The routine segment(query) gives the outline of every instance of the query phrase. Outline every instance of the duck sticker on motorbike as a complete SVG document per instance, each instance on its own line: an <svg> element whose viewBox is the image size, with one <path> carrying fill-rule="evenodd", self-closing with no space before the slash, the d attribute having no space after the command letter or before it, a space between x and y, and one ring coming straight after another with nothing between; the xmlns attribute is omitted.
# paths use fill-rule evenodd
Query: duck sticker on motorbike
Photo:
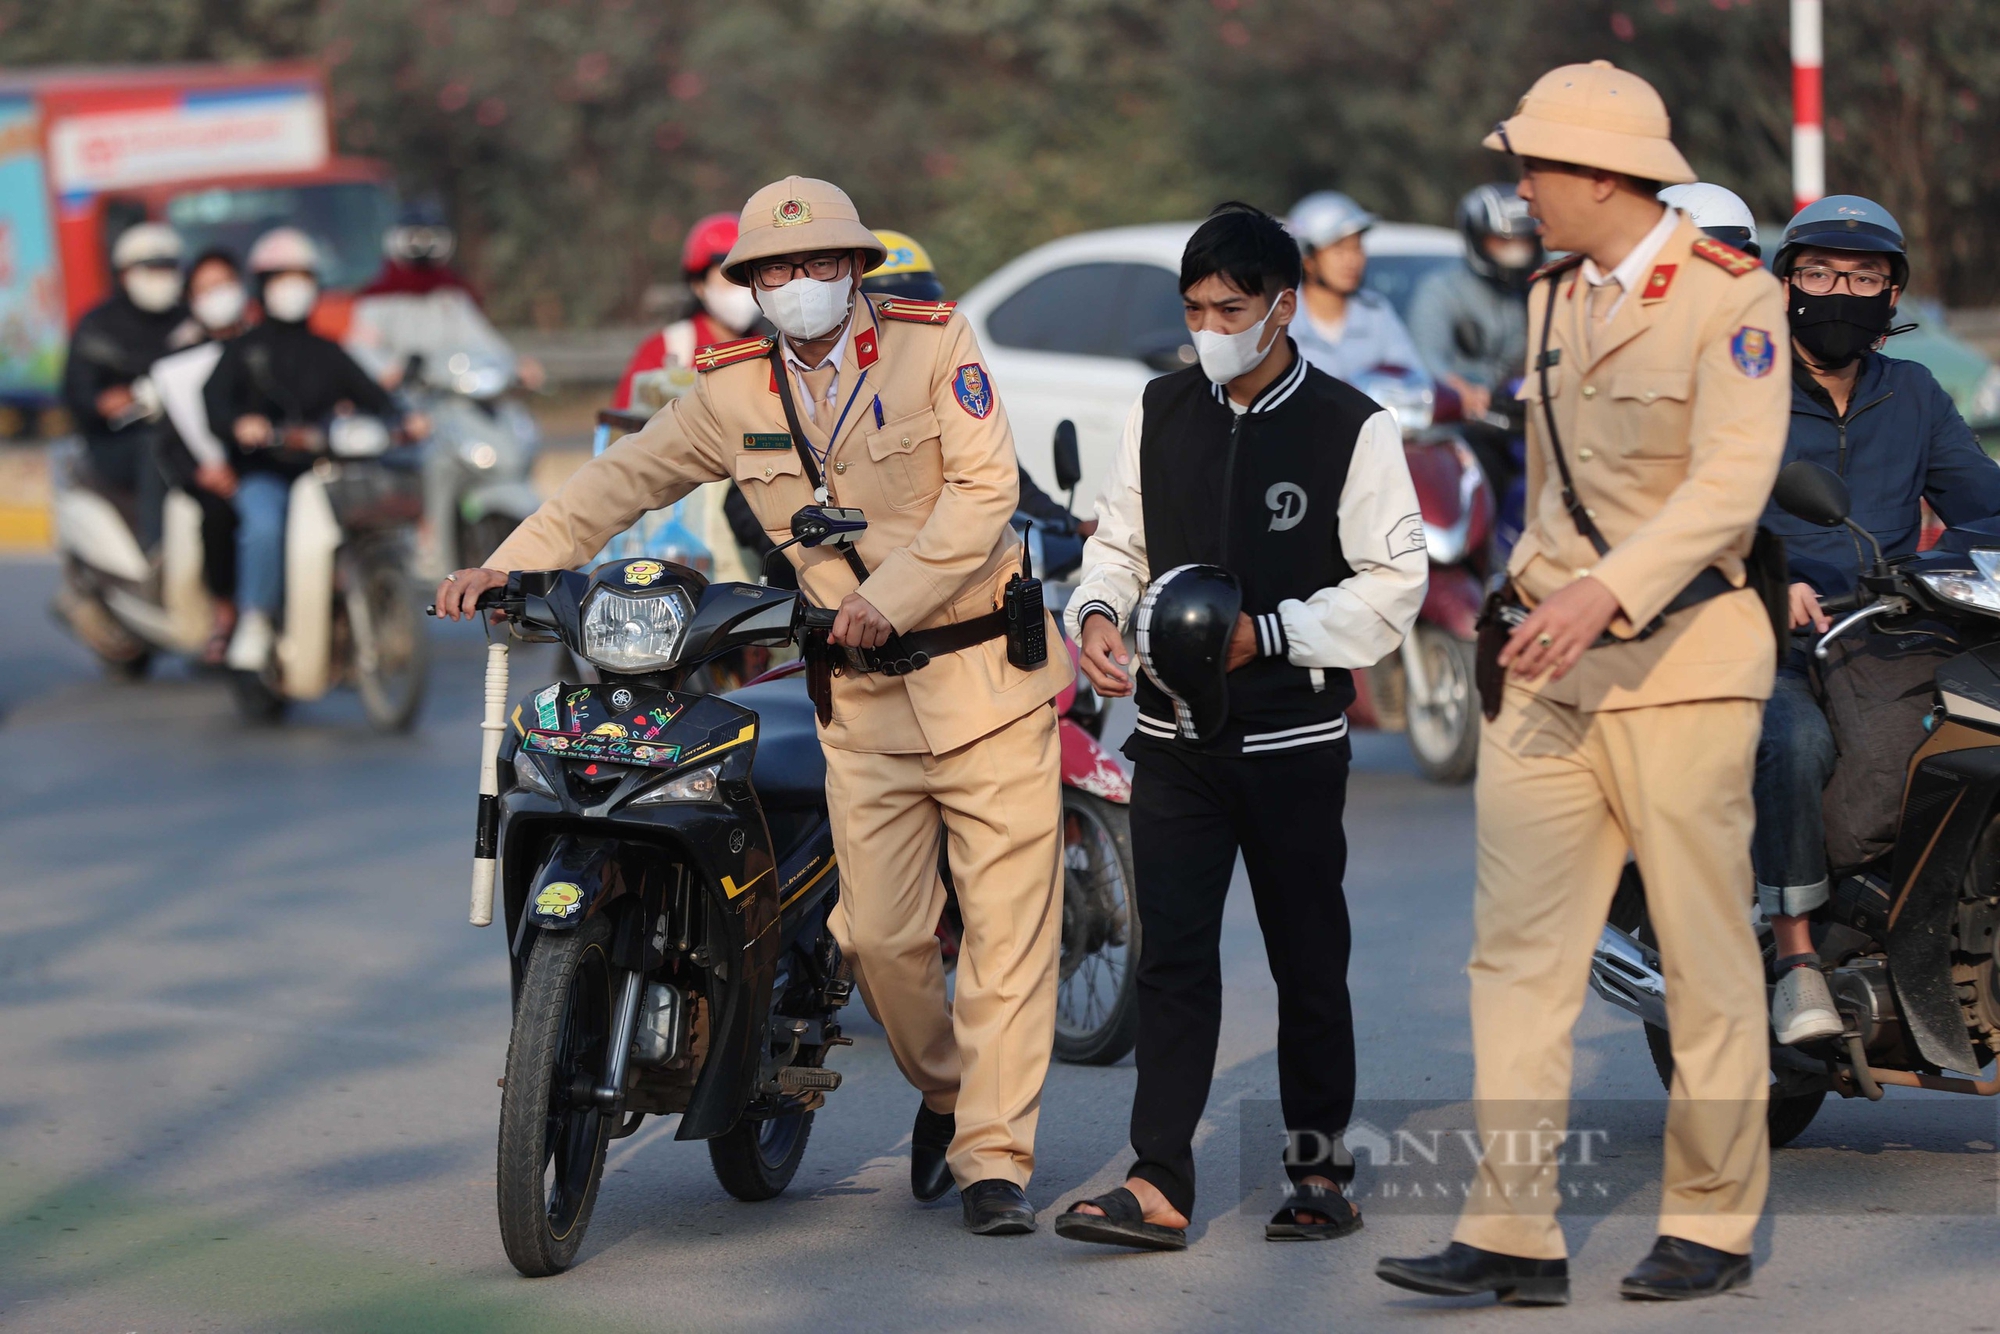
<svg viewBox="0 0 2000 1334"><path fill-rule="evenodd" d="M623 739L629 737L629 730L621 724L607 721L598 725L592 729L589 735Z"/></svg>
<svg viewBox="0 0 2000 1334"><path fill-rule="evenodd" d="M534 905L537 912L544 915L566 918L576 912L582 896L581 888L576 884L569 882L555 882L546 886L537 894Z"/></svg>

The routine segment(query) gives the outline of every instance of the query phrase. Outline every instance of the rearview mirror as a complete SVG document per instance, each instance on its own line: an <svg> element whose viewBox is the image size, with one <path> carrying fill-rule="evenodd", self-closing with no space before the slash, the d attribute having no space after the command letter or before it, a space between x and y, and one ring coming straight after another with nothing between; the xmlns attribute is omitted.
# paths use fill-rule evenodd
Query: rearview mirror
<svg viewBox="0 0 2000 1334"><path fill-rule="evenodd" d="M1850 493L1841 477L1821 465L1804 460L1799 460L1785 466L1777 476L1772 499L1786 512L1811 523L1830 528L1842 525L1848 518L1851 508Z"/></svg>
<svg viewBox="0 0 2000 1334"><path fill-rule="evenodd" d="M1080 482L1081 470L1077 433L1073 420L1063 419L1055 428L1053 443L1053 461L1058 491L1073 491Z"/></svg>

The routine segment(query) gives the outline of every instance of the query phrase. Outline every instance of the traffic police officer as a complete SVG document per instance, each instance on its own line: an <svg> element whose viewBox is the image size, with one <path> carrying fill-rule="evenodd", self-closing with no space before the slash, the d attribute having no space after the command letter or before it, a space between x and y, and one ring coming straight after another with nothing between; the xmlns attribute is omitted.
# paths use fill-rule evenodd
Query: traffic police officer
<svg viewBox="0 0 2000 1334"><path fill-rule="evenodd" d="M1497 715L1483 732L1477 784L1478 876L1469 978L1481 1134L1541 1130L1532 1143L1555 1144L1566 1129L1574 1026L1593 952L1628 850L1637 856L1664 965L1674 1058L1658 1243L1621 1287L1628 1298L1700 1297L1748 1282L1752 1234L1767 1191L1767 1042L1762 964L1749 919L1751 787L1760 716L1775 675L1775 633L1745 564L1785 446L1790 374L1781 289L1757 261L1709 237L1654 197L1661 184L1693 181L1657 92L1641 79L1600 60L1547 73L1484 143L1521 159L1521 193L1542 223L1548 247L1572 254L1545 268L1530 291L1528 519L1507 571L1527 612L1497 655L1508 672ZM1568 1281L1553 1151L1486 1154L1447 1251L1379 1264L1378 1275L1405 1288L1531 1302L1566 1302Z"/></svg>
<svg viewBox="0 0 2000 1334"><path fill-rule="evenodd" d="M922 1095L912 1149L912 1190L929 1200L959 1182L968 1227L985 1234L1032 1231L1035 1218L1022 1189L1031 1174L1040 1094L1052 1048L1061 908L1059 754L1052 700L1071 679L1071 660L1060 650L1032 671L1011 665L1002 638L981 636L1022 556L1009 522L1017 501L1017 464L1009 428L971 329L950 303L860 296L855 281L885 255L844 192L827 182L791 176L751 196L723 272L752 291L781 338L751 338L702 350L696 387L583 468L491 556L488 569L460 571L440 587L439 607L462 615L509 570L568 567L586 561L642 512L670 505L701 483L733 477L772 540L788 540L792 515L815 500L815 474L831 503L863 509L868 525L858 544L865 580L831 547L788 550L810 599L840 612L830 638L851 648L878 648L891 634L972 641L905 675L846 673L832 681L831 718L821 728L842 886L833 929L903 1073ZM949 1005L935 929L946 898L937 871L941 819L965 925L954 1000ZM803 448L795 447L778 378L780 361L801 420Z"/></svg>

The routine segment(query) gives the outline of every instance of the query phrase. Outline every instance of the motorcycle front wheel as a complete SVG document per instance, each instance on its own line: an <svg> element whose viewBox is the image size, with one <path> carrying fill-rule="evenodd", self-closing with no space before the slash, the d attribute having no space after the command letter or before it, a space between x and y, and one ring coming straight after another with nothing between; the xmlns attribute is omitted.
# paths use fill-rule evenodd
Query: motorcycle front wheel
<svg viewBox="0 0 2000 1334"><path fill-rule="evenodd" d="M1475 673L1475 644L1438 625L1420 623L1413 629L1414 647L1426 670L1428 697L1420 702L1413 687L1407 689L1406 727L1413 753L1423 774L1433 782L1452 784L1468 782L1476 771L1480 718Z"/></svg>
<svg viewBox="0 0 2000 1334"><path fill-rule="evenodd" d="M352 632L355 678L367 717L379 731L394 732L409 730L421 705L427 680L428 642L415 591L399 562L386 553L371 553L360 560L345 592L345 608Z"/></svg>
<svg viewBox="0 0 2000 1334"><path fill-rule="evenodd" d="M1063 789L1064 901L1054 1054L1068 1064L1108 1065L1122 1058L1135 1046L1138 1019L1136 997L1140 939L1128 808L1075 789Z"/></svg>
<svg viewBox="0 0 2000 1334"><path fill-rule="evenodd" d="M719 1183L737 1200L757 1202L773 1198L786 1190L802 1161L812 1127L814 1112L805 1111L759 1121L742 1119L732 1129L708 1141L712 1167Z"/></svg>
<svg viewBox="0 0 2000 1334"><path fill-rule="evenodd" d="M607 952L609 921L599 916L571 932L540 934L532 950L515 1009L502 1097L496 1184L501 1238L509 1259L524 1276L541 1277L561 1272L574 1262L594 1208L613 1120L598 1107L593 1094L608 1065L613 1004L612 971Z"/></svg>

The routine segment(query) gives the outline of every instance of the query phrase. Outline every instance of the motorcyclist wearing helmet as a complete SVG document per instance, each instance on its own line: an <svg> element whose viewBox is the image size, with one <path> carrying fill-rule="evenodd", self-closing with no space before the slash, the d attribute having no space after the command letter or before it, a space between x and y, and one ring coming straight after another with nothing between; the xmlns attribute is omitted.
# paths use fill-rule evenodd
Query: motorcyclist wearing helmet
<svg viewBox="0 0 2000 1334"><path fill-rule="evenodd" d="M474 287L449 262L455 251L455 236L435 198L423 198L409 205L383 237L384 268L357 296L343 341L350 355L389 389L398 388L413 366L443 368L454 355L466 355L479 365L497 367L529 390L540 389L547 376L537 360L517 354L486 317Z"/></svg>
<svg viewBox="0 0 2000 1334"><path fill-rule="evenodd" d="M2000 515L2000 467L1986 457L1950 399L1925 366L1881 353L1910 271L1902 230L1889 212L1873 200L1845 195L1825 197L1801 210L1788 224L1772 267L1784 284L1794 352L1792 414L1784 461L1811 460L1843 475L1852 498L1852 519L1870 531L1889 558L1917 551L1925 501L1951 526ZM1831 892L1821 797L1836 767L1835 741L1806 674L1814 637L1831 625L1820 601L1852 592L1863 557L1861 546L1846 529L1824 529L1771 505L1761 522L1785 542L1790 574L1793 636L1763 717L1754 788L1757 816L1753 855L1760 901L1773 922L1782 974L1772 1005L1773 1028L1782 1043L1839 1035L1843 1027L1812 946L1807 915L1826 902Z"/></svg>
<svg viewBox="0 0 2000 1334"><path fill-rule="evenodd" d="M1660 201L1687 214L1694 225L1706 234L1753 257L1761 258L1762 252L1757 237L1757 227L1753 213L1742 198L1726 188L1708 181L1667 186L1657 193Z"/></svg>
<svg viewBox="0 0 2000 1334"><path fill-rule="evenodd" d="M1435 379L1459 393L1467 418L1481 419L1491 410L1493 397L1526 364L1526 294L1530 278L1542 261L1543 252L1537 224L1511 184L1478 186L1460 201L1456 220L1465 243L1465 264L1428 275L1418 286L1411 300L1409 328L1413 339Z"/></svg>
<svg viewBox="0 0 2000 1334"><path fill-rule="evenodd" d="M283 590L284 538L291 483L315 462L311 433L337 414L356 411L377 416L413 440L429 433L421 414L403 414L386 391L340 345L313 332L307 324L319 299L321 258L312 240L296 228L281 227L263 235L250 250L248 265L263 321L226 345L203 391L210 427L227 448L237 478L239 620L227 654L228 666L241 672L262 670L273 646Z"/></svg>
<svg viewBox="0 0 2000 1334"><path fill-rule="evenodd" d="M157 541L165 486L158 467L155 421L134 395L134 385L160 356L188 339L189 316L182 302L181 239L170 226L142 222L123 231L113 244L111 259L116 285L113 295L81 317L72 335L63 383L63 399L84 442L95 485L132 509L142 547L151 548Z"/></svg>
<svg viewBox="0 0 2000 1334"><path fill-rule="evenodd" d="M1329 190L1308 194L1296 203L1285 223L1301 251L1303 274L1301 318L1293 323L1292 336L1304 358L1327 374L1351 382L1376 367L1393 366L1415 373L1427 382L1430 377L1423 360L1389 299L1363 286L1367 262L1362 237L1379 219L1345 194Z"/></svg>
<svg viewBox="0 0 2000 1334"><path fill-rule="evenodd" d="M887 252L882 263L865 274L859 288L865 293L892 298L925 301L945 301L947 292L926 249L913 237L895 230L878 229L875 233ZM1097 530L1097 519L1080 519L1040 488L1024 465L1017 464L1020 489L1017 510L1060 532L1073 533L1087 538Z"/></svg>
<svg viewBox="0 0 2000 1334"><path fill-rule="evenodd" d="M1131 823L1143 948L1138 966L1138 1080L1130 1128L1136 1160L1122 1189L1076 1204L1056 1223L1058 1234L1085 1242L1180 1249L1195 1195L1192 1144L1215 1070L1220 1015L1217 931L1239 848L1244 858L1280 993L1277 1053L1286 1126L1335 1145L1351 1111L1355 1073L1352 1017L1346 982L1349 930L1342 887L1351 675L1391 653L1415 621L1428 583L1422 524L1395 417L1359 391L1305 362L1289 334L1303 268L1294 237L1274 218L1244 204L1223 204L1193 233L1181 261L1180 290L1199 365L1153 379L1130 414L1066 618L1089 682L1105 696L1137 695L1138 721L1125 750L1136 766ZM1328 1239L1352 1232L1360 1218L1339 1192L1352 1164L1305 1153L1287 1164L1294 1191L1265 1234L1272 1239ZM1130 629L1140 648L1136 667L1121 632Z"/></svg>

